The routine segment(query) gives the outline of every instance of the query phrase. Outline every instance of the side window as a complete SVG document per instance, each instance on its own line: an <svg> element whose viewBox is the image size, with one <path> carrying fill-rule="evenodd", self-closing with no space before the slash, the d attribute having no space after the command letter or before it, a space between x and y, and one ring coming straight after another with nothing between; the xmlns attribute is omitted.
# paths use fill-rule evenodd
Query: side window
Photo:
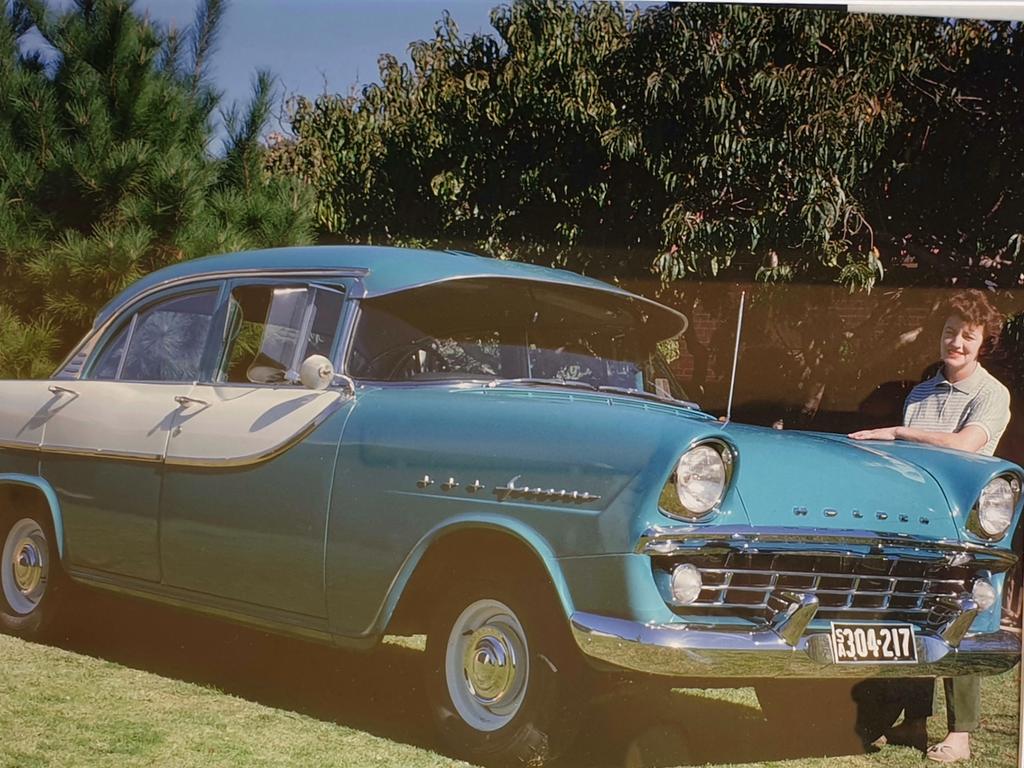
<svg viewBox="0 0 1024 768"><path fill-rule="evenodd" d="M211 326L212 316L216 308L218 291L208 290L169 299L151 306L141 311L122 327L102 351L89 377L96 379L116 379L130 381L154 381L171 382L194 381L200 377L201 360Z"/></svg>
<svg viewBox="0 0 1024 768"><path fill-rule="evenodd" d="M169 300L139 313L126 350L124 362L119 379L133 381L193 381L199 378L201 361L217 300L217 291L206 291Z"/></svg>
<svg viewBox="0 0 1024 768"><path fill-rule="evenodd" d="M97 362L93 367L90 378L104 380L111 380L116 379L124 356L125 343L131 326L131 321L124 324L111 341L106 345Z"/></svg>
<svg viewBox="0 0 1024 768"><path fill-rule="evenodd" d="M344 296L341 287L285 285L242 285L234 288L231 293L224 335L224 343L217 381L259 384L298 383L298 369L305 358L316 353L330 358L338 330Z"/></svg>

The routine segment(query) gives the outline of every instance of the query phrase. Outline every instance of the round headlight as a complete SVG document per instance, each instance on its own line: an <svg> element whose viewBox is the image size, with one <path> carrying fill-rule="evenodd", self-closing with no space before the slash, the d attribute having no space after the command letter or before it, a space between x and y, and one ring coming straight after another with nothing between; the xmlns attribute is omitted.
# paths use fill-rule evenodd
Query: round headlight
<svg viewBox="0 0 1024 768"><path fill-rule="evenodd" d="M972 597L977 604L980 611L985 611L992 607L996 601L996 591L993 585L987 580L982 578L977 580L974 585L972 591Z"/></svg>
<svg viewBox="0 0 1024 768"><path fill-rule="evenodd" d="M723 454L713 446L704 444L694 447L680 457L675 474L676 491L679 502L684 510L694 516L701 516L712 510L721 500L726 490L728 470L726 459Z"/></svg>
<svg viewBox="0 0 1024 768"><path fill-rule="evenodd" d="M1019 491L1019 482L1006 477L998 477L988 483L982 492L977 506L978 518L978 523L985 534L992 537L997 537L1004 534L1012 521L1014 509Z"/></svg>

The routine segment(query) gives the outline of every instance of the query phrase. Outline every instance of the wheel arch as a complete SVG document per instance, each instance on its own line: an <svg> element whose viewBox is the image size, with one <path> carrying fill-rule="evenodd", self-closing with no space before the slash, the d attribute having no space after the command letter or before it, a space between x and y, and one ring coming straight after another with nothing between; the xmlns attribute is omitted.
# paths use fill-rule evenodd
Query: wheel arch
<svg viewBox="0 0 1024 768"><path fill-rule="evenodd" d="M489 516L450 521L431 530L417 544L406 559L388 594L377 623L379 633L418 634L425 630L432 590L450 580L475 570L497 572L504 568L523 568L543 584L562 611L567 623L573 611L573 605L567 582L550 545L534 530L516 519Z"/></svg>
<svg viewBox="0 0 1024 768"><path fill-rule="evenodd" d="M41 477L23 474L11 473L0 473L0 503L9 499L13 489L20 488L27 489L49 513L60 558L63 562L65 552L64 529L60 505L55 491L49 483Z"/></svg>

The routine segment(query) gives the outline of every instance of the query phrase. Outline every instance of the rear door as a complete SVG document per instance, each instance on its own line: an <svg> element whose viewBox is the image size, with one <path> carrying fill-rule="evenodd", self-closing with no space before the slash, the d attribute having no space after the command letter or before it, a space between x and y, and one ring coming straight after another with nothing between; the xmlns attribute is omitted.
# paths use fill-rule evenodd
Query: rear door
<svg viewBox="0 0 1024 768"><path fill-rule="evenodd" d="M72 567L159 582L158 516L163 461L173 422L199 375L221 286L212 284L162 296L124 319L100 345L83 378L59 382L43 434L41 472L56 490L64 517L68 556Z"/></svg>

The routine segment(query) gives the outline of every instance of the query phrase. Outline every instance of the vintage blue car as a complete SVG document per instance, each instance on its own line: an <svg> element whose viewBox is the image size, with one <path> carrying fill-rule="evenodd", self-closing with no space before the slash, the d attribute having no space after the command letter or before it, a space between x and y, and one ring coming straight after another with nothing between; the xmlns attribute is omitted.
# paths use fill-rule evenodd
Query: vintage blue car
<svg viewBox="0 0 1024 768"><path fill-rule="evenodd" d="M236 253L177 264L138 281L103 308L87 336L51 380L0 383L0 629L38 637L59 615L68 580L213 614L276 632L354 648L371 648L386 634L426 634L427 693L439 730L452 750L473 760L541 760L556 749L581 676L600 670L662 676L671 683L757 684L769 712L775 681L951 676L1005 671L1019 660L1020 638L1000 628L1001 591L1016 558L1009 534L1021 514L1022 468L1002 460L900 443L855 443L836 435L786 432L721 422L689 401L657 350L687 326L680 313L613 286L566 272L464 254L367 247L315 247ZM814 701L788 707L808 717Z"/></svg>

